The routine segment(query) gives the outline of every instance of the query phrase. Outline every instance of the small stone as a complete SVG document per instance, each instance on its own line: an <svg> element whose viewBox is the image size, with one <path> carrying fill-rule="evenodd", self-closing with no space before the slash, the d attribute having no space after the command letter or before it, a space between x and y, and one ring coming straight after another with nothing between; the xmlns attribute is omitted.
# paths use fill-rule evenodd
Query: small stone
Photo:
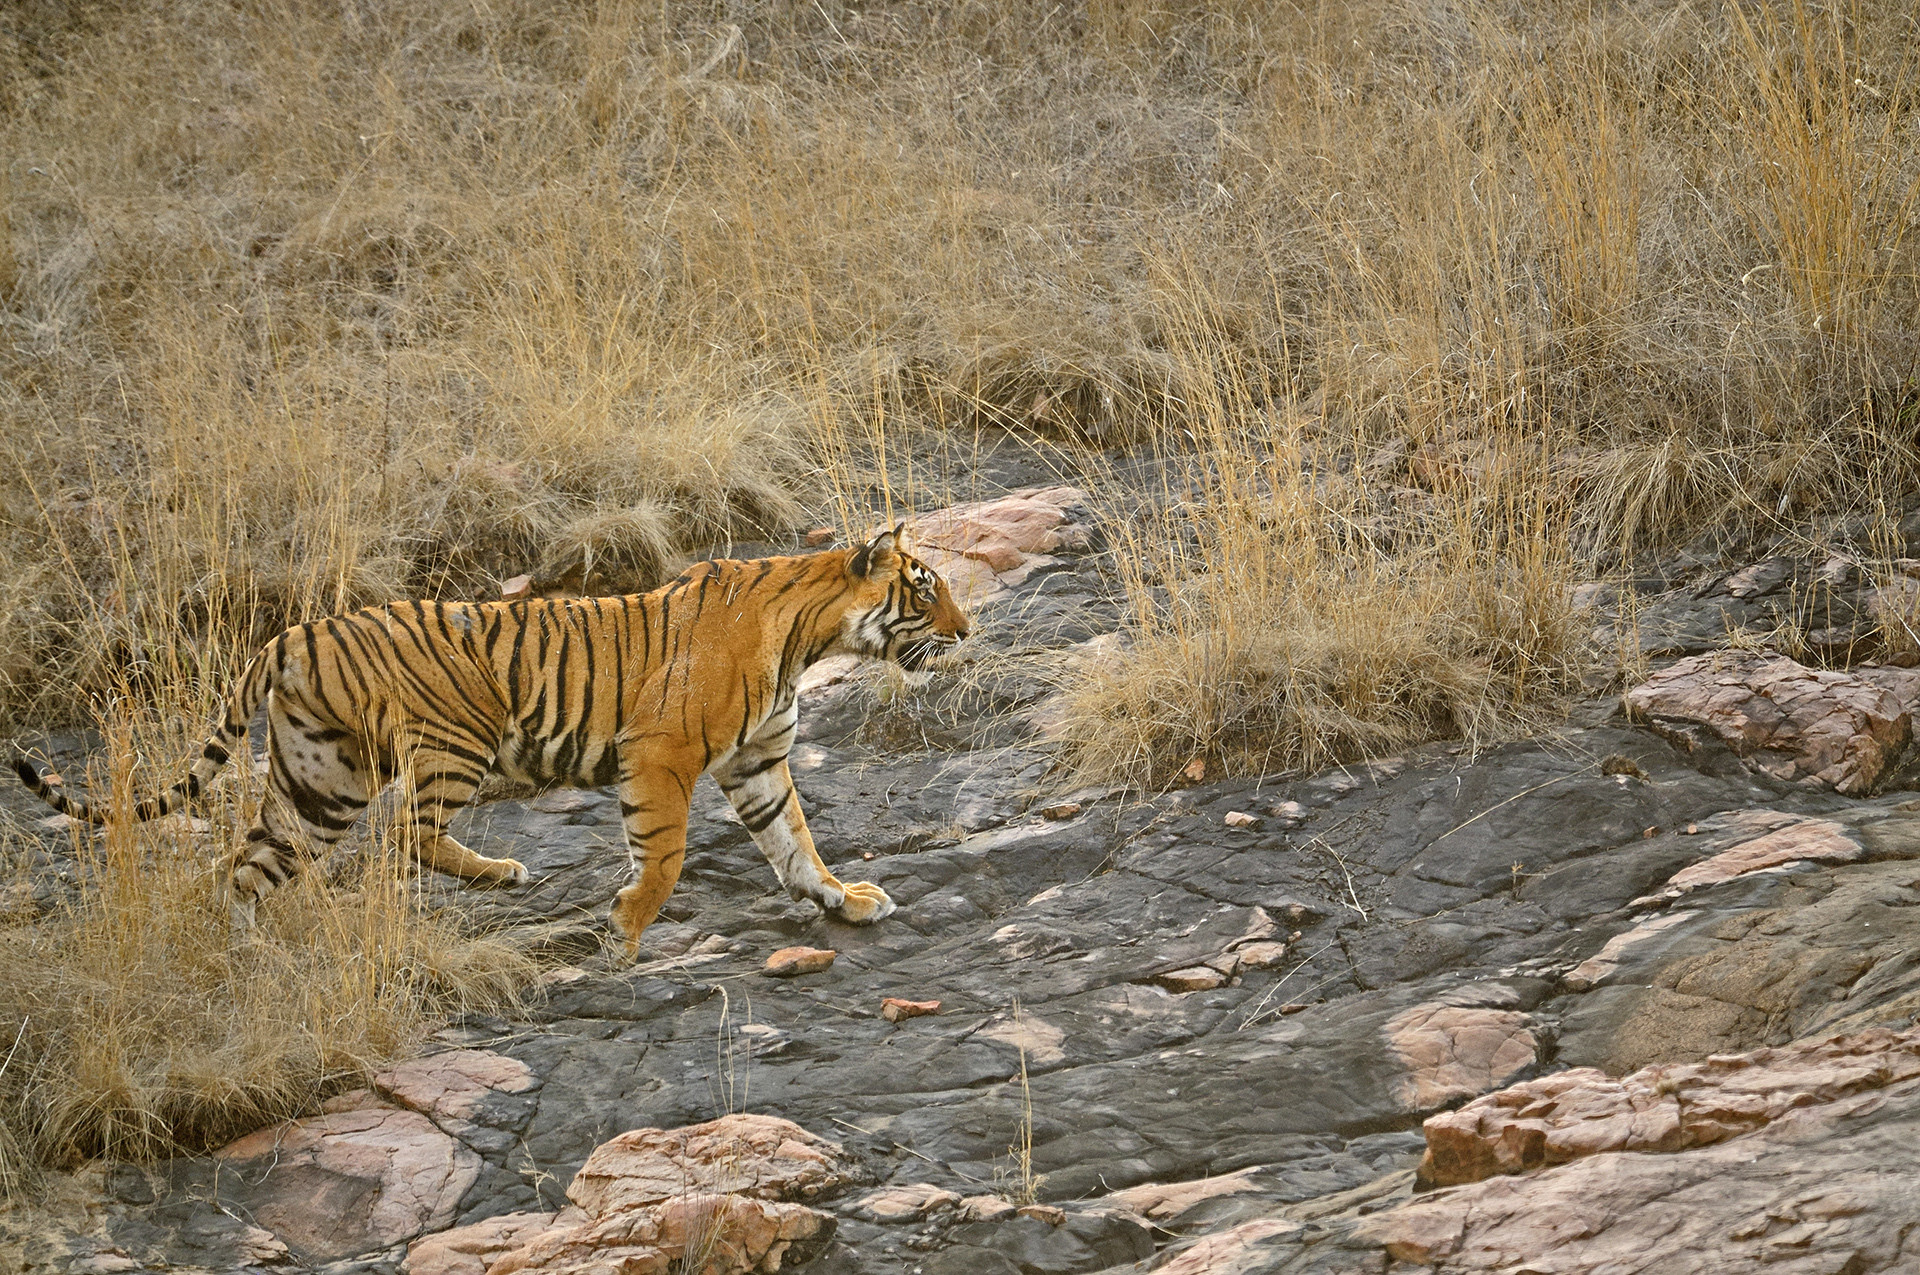
<svg viewBox="0 0 1920 1275"><path fill-rule="evenodd" d="M1698 834L1699 830L1697 824L1693 822L1689 822L1685 829L1685 835L1691 836Z"/></svg>
<svg viewBox="0 0 1920 1275"><path fill-rule="evenodd" d="M767 958L763 971L767 976L783 978L822 971L832 965L837 955L835 950L816 949L804 946L795 946L777 950Z"/></svg>
<svg viewBox="0 0 1920 1275"><path fill-rule="evenodd" d="M959 1206L961 1215L966 1221L977 1222L997 1221L1015 1215L1015 1205L997 1196L989 1195L976 1195L962 1199Z"/></svg>
<svg viewBox="0 0 1920 1275"><path fill-rule="evenodd" d="M1269 808L1269 813L1288 827L1297 827L1305 823L1310 816L1310 809L1302 803L1290 800L1276 803Z"/></svg>
<svg viewBox="0 0 1920 1275"><path fill-rule="evenodd" d="M1658 835L1661 830L1658 825L1653 825L1643 829L1642 834L1643 839L1651 839Z"/></svg>
<svg viewBox="0 0 1920 1275"><path fill-rule="evenodd" d="M501 600L512 601L528 597L531 591L532 577L528 574L519 574L502 583Z"/></svg>
<svg viewBox="0 0 1920 1275"><path fill-rule="evenodd" d="M1310 1008L1309 1003L1299 1002L1284 1004L1279 1011L1281 1015L1286 1016L1297 1014Z"/></svg>
<svg viewBox="0 0 1920 1275"><path fill-rule="evenodd" d="M1065 821L1076 817L1081 814L1084 808L1080 802L1062 801L1043 807L1037 812L1041 818L1051 821Z"/></svg>
<svg viewBox="0 0 1920 1275"><path fill-rule="evenodd" d="M1031 1204L1018 1207L1016 1211L1019 1216L1033 1218L1055 1226L1063 1225L1066 1218L1065 1210L1055 1206L1039 1204Z"/></svg>
<svg viewBox="0 0 1920 1275"><path fill-rule="evenodd" d="M1242 967L1249 969L1265 969L1275 967L1283 962L1288 949L1286 943L1274 942L1257 942L1241 947L1237 952Z"/></svg>
<svg viewBox="0 0 1920 1275"><path fill-rule="evenodd" d="M1200 757L1194 757L1186 764L1181 773L1189 782L1196 783L1202 782L1206 778L1207 768L1204 758Z"/></svg>
<svg viewBox="0 0 1920 1275"><path fill-rule="evenodd" d="M917 1001L900 998L889 997L883 999L881 1013L886 1021L896 1023L909 1018L936 1014L941 1004L940 1000Z"/></svg>
<svg viewBox="0 0 1920 1275"><path fill-rule="evenodd" d="M835 529L831 527L819 527L806 532L805 543L808 547L818 548L832 543L836 534Z"/></svg>
<svg viewBox="0 0 1920 1275"><path fill-rule="evenodd" d="M1153 981L1164 988L1177 993L1185 993L1215 989L1227 982L1227 976L1218 970L1203 965L1179 969L1156 976Z"/></svg>
<svg viewBox="0 0 1920 1275"><path fill-rule="evenodd" d="M1228 827L1246 829L1257 829L1260 824L1259 818L1249 813L1238 811L1230 811L1223 817L1223 823Z"/></svg>

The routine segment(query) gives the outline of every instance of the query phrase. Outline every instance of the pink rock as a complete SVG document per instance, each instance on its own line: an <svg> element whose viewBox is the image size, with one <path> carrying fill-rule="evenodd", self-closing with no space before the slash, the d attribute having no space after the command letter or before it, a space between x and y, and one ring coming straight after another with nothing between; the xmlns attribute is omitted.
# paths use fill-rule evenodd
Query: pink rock
<svg viewBox="0 0 1920 1275"><path fill-rule="evenodd" d="M831 966L838 955L836 951L802 946L777 949L766 960L763 971L767 976L784 978L821 971Z"/></svg>
<svg viewBox="0 0 1920 1275"><path fill-rule="evenodd" d="M738 1193L769 1200L811 1197L853 1178L840 1145L817 1137L791 1121L763 1115L739 1114L670 1131L648 1128L628 1131L597 1147L568 1188L568 1198L593 1217L604 1217L691 1193Z"/></svg>
<svg viewBox="0 0 1920 1275"><path fill-rule="evenodd" d="M924 1217L934 1212L960 1205L963 1201L957 1193L921 1183L887 1187L870 1193L855 1201L852 1207L854 1214L864 1220L883 1223L902 1222Z"/></svg>
<svg viewBox="0 0 1920 1275"><path fill-rule="evenodd" d="M1443 1271L1550 1271L1557 1275L1611 1275L1625 1271L1668 1271L1699 1275L1747 1275L1755 1271L1891 1272L1911 1269L1915 1189L1912 1110L1920 1097L1920 1076L1830 1098L1801 1091L1771 1119L1734 1137L1715 1127L1716 1141L1656 1155L1604 1150L1520 1176L1498 1176L1430 1192L1359 1219L1343 1244L1380 1246L1382 1258ZM1351 1269L1380 1269L1357 1253Z"/></svg>
<svg viewBox="0 0 1920 1275"><path fill-rule="evenodd" d="M1215 989L1227 983L1228 975L1216 969L1203 965L1166 972L1154 977L1153 981L1173 992L1182 993Z"/></svg>
<svg viewBox="0 0 1920 1275"><path fill-rule="evenodd" d="M303 1260L326 1260L388 1247L451 1223L461 1197L479 1176L481 1158L417 1112L382 1106L305 1118L260 1130L228 1145L216 1154L235 1169L239 1186L232 1191L249 1210L253 1220L280 1238Z"/></svg>
<svg viewBox="0 0 1920 1275"><path fill-rule="evenodd" d="M939 1000L917 1001L900 998L889 997L883 999L881 1012L886 1021L898 1023L908 1018L936 1014L941 1004Z"/></svg>
<svg viewBox="0 0 1920 1275"><path fill-rule="evenodd" d="M960 1203L960 1213L965 1220L974 1222L1002 1220L1015 1214L1015 1205L998 1196L988 1195L978 1195L963 1198Z"/></svg>
<svg viewBox="0 0 1920 1275"><path fill-rule="evenodd" d="M557 1215L550 1213L519 1212L501 1215L416 1240L409 1248L401 1268L409 1275L484 1275L491 1264L505 1254L523 1247L535 1237L551 1227Z"/></svg>
<svg viewBox="0 0 1920 1275"><path fill-rule="evenodd" d="M1627 710L1667 739L1688 750L1699 742L1699 730L1711 730L1731 749L1771 776L1786 781L1828 786L1845 793L1867 792L1911 736L1911 705L1920 699L1920 672L1886 668L1847 673L1812 669L1774 653L1722 651L1677 661L1626 695Z"/></svg>
<svg viewBox="0 0 1920 1275"><path fill-rule="evenodd" d="M1052 560L1043 556L1059 549L1085 547L1086 529L1073 522L1066 509L1085 501L1084 493L1068 486L1020 491L991 501L963 503L916 517L909 522L909 544L914 553L942 573L962 606L976 606L1003 594L1035 565Z"/></svg>
<svg viewBox="0 0 1920 1275"><path fill-rule="evenodd" d="M1261 1253L1261 1245L1268 1240L1289 1236L1306 1228L1306 1223L1271 1216L1247 1222L1220 1233L1206 1236L1156 1269L1155 1275L1238 1275L1263 1269L1272 1264L1272 1255Z"/></svg>
<svg viewBox="0 0 1920 1275"><path fill-rule="evenodd" d="M1256 969L1265 969L1275 967L1284 961L1288 949L1286 943L1262 941L1248 944L1234 950L1243 968Z"/></svg>
<svg viewBox="0 0 1920 1275"><path fill-rule="evenodd" d="M497 1218L414 1243L405 1264L408 1275L508 1275L521 1271L560 1275L739 1275L777 1272L793 1246L821 1246L833 1236L834 1218L788 1199L836 1189L851 1179L839 1146L778 1118L740 1114L677 1130L637 1129L597 1147L568 1189L573 1205L555 1214L523 1213Z"/></svg>
<svg viewBox="0 0 1920 1275"><path fill-rule="evenodd" d="M500 1054L483 1050L453 1050L404 1062L374 1076L374 1083L384 1097L440 1121L467 1121L477 1113L483 1100L492 1093L523 1093L537 1084L526 1064Z"/></svg>
<svg viewBox="0 0 1920 1275"><path fill-rule="evenodd" d="M1260 1187L1253 1177L1257 1170L1250 1167L1231 1174L1166 1184L1145 1184L1117 1191L1106 1197L1104 1202L1115 1205L1149 1220L1164 1220L1176 1217L1204 1201L1220 1197L1257 1191Z"/></svg>
<svg viewBox="0 0 1920 1275"><path fill-rule="evenodd" d="M1690 913L1678 911L1648 920L1610 939L1600 952L1582 962L1567 974L1564 981L1570 990L1585 991L1597 985L1615 970L1628 949L1687 919Z"/></svg>
<svg viewBox="0 0 1920 1275"><path fill-rule="evenodd" d="M1745 811L1718 816L1730 829L1709 843L1719 852L1676 873L1657 894L1635 902L1644 904L1675 899L1693 890L1796 862L1851 863L1860 859L1866 850L1841 824L1829 820L1788 815L1770 811Z"/></svg>
<svg viewBox="0 0 1920 1275"><path fill-rule="evenodd" d="M1387 1042L1407 1072L1398 1084L1398 1098L1409 1111L1428 1110L1459 1098L1485 1093L1532 1064L1537 1056L1537 1044L1526 1014L1504 1009L1429 1003L1410 1008L1389 1021L1384 1030Z"/></svg>
<svg viewBox="0 0 1920 1275"><path fill-rule="evenodd" d="M511 1275L522 1270L546 1275L665 1275L670 1271L692 1275L743 1275L747 1271L777 1272L788 1249L797 1242L831 1237L835 1224L832 1216L797 1204L745 1198L737 1195L690 1194L678 1196L652 1207L622 1211L601 1219L587 1220L572 1210L563 1211L551 1226L493 1260L486 1275Z"/></svg>
<svg viewBox="0 0 1920 1275"><path fill-rule="evenodd" d="M1668 1152L1714 1143L1768 1124L1789 1110L1920 1077L1920 1027L1899 1035L1882 1029L1688 1064L1650 1066L1617 1080L1591 1067L1569 1070L1490 1094L1426 1121L1427 1151L1420 1169L1422 1180L1439 1186L1468 1182L1613 1151Z"/></svg>

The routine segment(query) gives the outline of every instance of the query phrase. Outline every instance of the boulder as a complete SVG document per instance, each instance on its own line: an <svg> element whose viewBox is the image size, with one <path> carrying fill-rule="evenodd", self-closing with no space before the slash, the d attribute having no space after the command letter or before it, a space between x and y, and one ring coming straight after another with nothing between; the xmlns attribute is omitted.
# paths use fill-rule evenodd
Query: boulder
<svg viewBox="0 0 1920 1275"><path fill-rule="evenodd" d="M693 1194L676 1197L648 1208L619 1212L607 1218L589 1220L568 1209L522 1246L500 1255L487 1269L487 1275L509 1275L521 1271L558 1275L666 1275L742 1275L750 1270L772 1275L796 1245L808 1257L831 1240L836 1225L833 1216L798 1204L745 1198L741 1196Z"/></svg>
<svg viewBox="0 0 1920 1275"><path fill-rule="evenodd" d="M1920 1186L1920 1078L1826 1100L1809 1093L1750 1131L1671 1154L1597 1153L1523 1176L1501 1176L1428 1193L1358 1220L1343 1245L1377 1246L1372 1265L1341 1265L1338 1270L1380 1269L1380 1257L1439 1272L1548 1270L1558 1275L1600 1275L1620 1271L1684 1271L1692 1275L1742 1275L1755 1271L1879 1273L1912 1270L1913 1201ZM1743 1122L1752 1120L1752 1107L1790 1098L1793 1084L1764 1093L1731 1093Z"/></svg>
<svg viewBox="0 0 1920 1275"><path fill-rule="evenodd" d="M1529 1170L1608 1152L1671 1152L1720 1142L1766 1125L1794 1109L1920 1078L1920 1028L1900 1033L1878 1030L1709 1059L1702 1064L1654 1064L1617 1081L1594 1068L1575 1068L1489 1094L1425 1122L1427 1150L1419 1173L1428 1184L1449 1185Z"/></svg>
<svg viewBox="0 0 1920 1275"><path fill-rule="evenodd" d="M459 1201L479 1176L482 1159L419 1113L379 1104L282 1123L250 1134L215 1153L227 1171L219 1177L221 1205L239 1210L279 1238L303 1262L320 1262L387 1248L452 1223Z"/></svg>
<svg viewBox="0 0 1920 1275"><path fill-rule="evenodd" d="M1086 529L1074 521L1068 510L1085 501L1085 494L1076 488L1062 486L1021 490L994 500L959 504L915 517L908 522L910 550L942 574L962 607L973 607L1005 595L1039 566L1052 564L1054 551L1084 549L1088 542Z"/></svg>
<svg viewBox="0 0 1920 1275"><path fill-rule="evenodd" d="M825 1247L835 1232L835 1218L794 1201L842 1186L853 1178L839 1146L775 1117L738 1114L674 1131L648 1128L626 1132L597 1148L567 1189L572 1205L556 1214L518 1213L499 1216L417 1242L404 1263L409 1275L507 1275L523 1270L558 1275L654 1275L671 1271L688 1275L771 1275L790 1257L799 1261Z"/></svg>
<svg viewBox="0 0 1920 1275"><path fill-rule="evenodd" d="M765 1200L810 1198L853 1181L853 1172L838 1144L817 1137L791 1121L769 1116L738 1113L705 1123L672 1130L645 1128L625 1132L596 1148L568 1187L568 1198L593 1217L601 1218L690 1194L734 1193Z"/></svg>
<svg viewBox="0 0 1920 1275"><path fill-rule="evenodd" d="M1709 732L1761 771L1779 780L1855 793L1869 791L1910 740L1912 703L1920 699L1920 672L1890 668L1863 669L1852 673L1810 668L1771 652L1720 651L1678 660L1626 695L1627 712L1682 749L1693 750Z"/></svg>
<svg viewBox="0 0 1920 1275"><path fill-rule="evenodd" d="M490 1266L500 1257L523 1247L535 1237L551 1227L556 1215L552 1213L518 1212L500 1215L466 1226L422 1238L411 1245L402 1264L405 1275L485 1275Z"/></svg>

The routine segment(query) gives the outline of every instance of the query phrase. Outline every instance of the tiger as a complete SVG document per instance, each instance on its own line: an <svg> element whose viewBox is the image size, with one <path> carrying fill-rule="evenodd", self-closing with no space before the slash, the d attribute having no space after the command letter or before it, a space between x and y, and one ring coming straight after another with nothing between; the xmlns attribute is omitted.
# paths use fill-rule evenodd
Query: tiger
<svg viewBox="0 0 1920 1275"><path fill-rule="evenodd" d="M400 781L408 846L421 865L477 884L521 884L529 878L522 862L480 855L448 835L448 824L490 773L522 786L616 787L633 877L615 896L609 921L631 960L683 869L692 787L710 772L788 894L852 924L877 923L896 908L878 884L836 879L815 849L789 769L802 671L827 655L844 654L882 660L916 675L967 637L972 626L939 573L905 550L903 523L856 546L804 555L702 562L647 595L482 602L397 601L288 628L254 654L230 690L223 717L180 782L131 808L137 822L196 805L245 740L257 709L266 701L267 794L222 877L235 928L251 929L259 903L337 845L388 782ZM107 822L108 811L63 791L60 780L20 754L14 764L21 780L56 811L92 825Z"/></svg>

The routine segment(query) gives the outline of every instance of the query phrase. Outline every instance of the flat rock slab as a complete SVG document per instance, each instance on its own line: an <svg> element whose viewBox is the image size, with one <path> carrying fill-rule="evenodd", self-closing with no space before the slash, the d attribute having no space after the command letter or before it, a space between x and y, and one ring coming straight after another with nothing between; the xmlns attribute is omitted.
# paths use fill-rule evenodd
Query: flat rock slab
<svg viewBox="0 0 1920 1275"><path fill-rule="evenodd" d="M377 1105L366 1109L312 1117L264 1129L226 1146L217 1154L227 1171L219 1177L222 1205L240 1209L277 1237L302 1261L321 1261L384 1249L452 1223L460 1200L480 1175L481 1157L417 1112Z"/></svg>

